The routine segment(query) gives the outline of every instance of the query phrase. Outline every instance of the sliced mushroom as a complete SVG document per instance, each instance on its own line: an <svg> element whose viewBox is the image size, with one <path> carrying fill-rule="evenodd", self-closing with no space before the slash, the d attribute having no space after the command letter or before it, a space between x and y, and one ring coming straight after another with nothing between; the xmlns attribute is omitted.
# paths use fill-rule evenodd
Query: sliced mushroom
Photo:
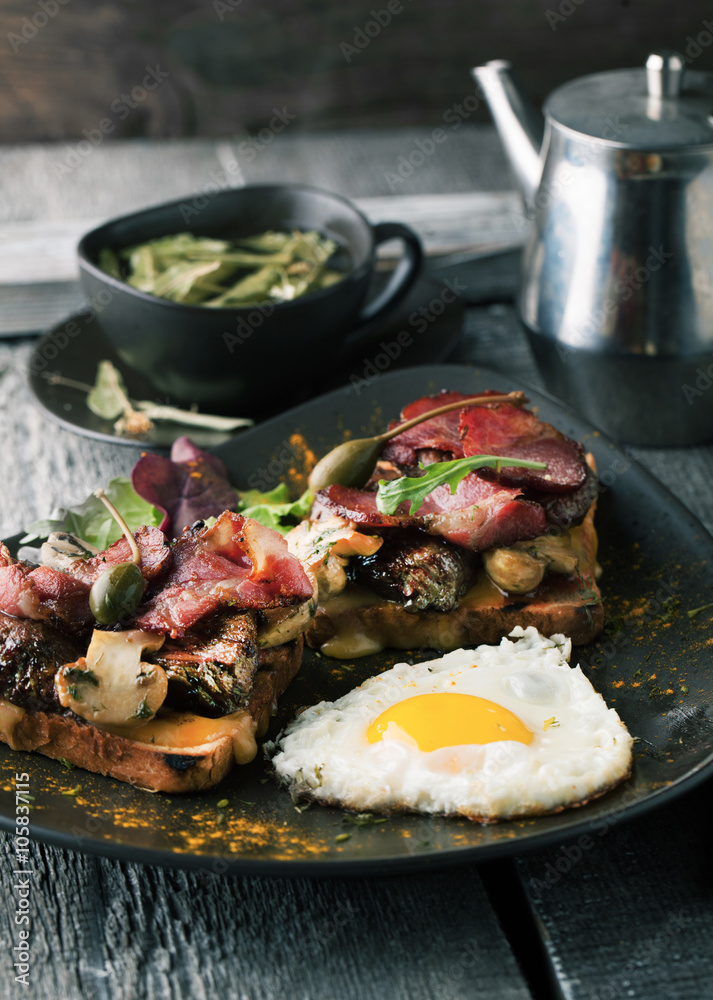
<svg viewBox="0 0 713 1000"><path fill-rule="evenodd" d="M560 535L547 535L539 537L529 542L516 543L515 548L525 551L546 562L549 571L566 575L574 573L577 567L577 556L573 548L570 533L565 533Z"/></svg>
<svg viewBox="0 0 713 1000"><path fill-rule="evenodd" d="M570 534L566 533L561 535L544 535L529 541L517 542L513 546L488 550L483 555L484 566L489 577L501 590L513 594L523 594L531 592L539 585L547 571L569 576L577 569L577 557L572 546Z"/></svg>
<svg viewBox="0 0 713 1000"><path fill-rule="evenodd" d="M97 554L100 550L91 544L87 543L68 532L52 532L40 548L40 560L42 565L62 571L66 570L78 559L87 558Z"/></svg>
<svg viewBox="0 0 713 1000"><path fill-rule="evenodd" d="M138 726L153 718L165 700L168 684L165 671L158 665L142 661L143 652L156 652L164 642L164 636L139 630L116 632L94 630L86 656L59 668L55 676L55 688L61 705L90 722L105 725Z"/></svg>
<svg viewBox="0 0 713 1000"><path fill-rule="evenodd" d="M313 522L304 521L289 532L286 537L290 552L298 558L307 572L314 575L318 583L320 603L335 596L343 590L347 582L345 567L351 555L373 555L383 544L382 538L365 534L355 529L349 521L335 515Z"/></svg>
<svg viewBox="0 0 713 1000"><path fill-rule="evenodd" d="M486 571L491 580L503 591L514 594L525 594L535 589L543 579L546 571L546 562L524 552L511 547L492 549L483 553L483 560Z"/></svg>
<svg viewBox="0 0 713 1000"><path fill-rule="evenodd" d="M316 576L309 568L305 566L305 571L313 588L312 598L298 606L269 609L259 613L258 620L257 642L260 648L272 647L284 644L293 640L303 633L316 613L319 590L319 586Z"/></svg>

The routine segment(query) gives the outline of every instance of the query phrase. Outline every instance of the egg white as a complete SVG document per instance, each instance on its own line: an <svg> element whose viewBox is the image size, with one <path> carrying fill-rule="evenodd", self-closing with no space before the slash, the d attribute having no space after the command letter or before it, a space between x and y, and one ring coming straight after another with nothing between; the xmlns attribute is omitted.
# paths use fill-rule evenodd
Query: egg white
<svg viewBox="0 0 713 1000"><path fill-rule="evenodd" d="M454 651L438 659L410 666L402 663L370 679L335 702L322 702L301 713L275 741L273 764L280 778L298 795L360 811L406 810L430 814L461 815L483 821L546 813L582 803L623 781L631 771L633 740L614 709L609 708L578 667L569 667L570 641L560 634L545 639L534 627L517 627L499 645ZM440 692L470 694L493 701L516 714L534 735L529 745L514 741L447 746L426 753L407 741L385 739L369 744L366 734L370 724L391 705L417 695Z"/></svg>

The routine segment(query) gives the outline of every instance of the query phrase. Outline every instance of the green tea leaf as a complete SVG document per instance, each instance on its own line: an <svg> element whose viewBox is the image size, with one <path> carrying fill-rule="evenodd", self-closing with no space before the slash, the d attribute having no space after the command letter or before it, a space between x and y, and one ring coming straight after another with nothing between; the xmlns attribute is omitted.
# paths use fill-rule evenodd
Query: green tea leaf
<svg viewBox="0 0 713 1000"><path fill-rule="evenodd" d="M267 231L263 233L254 236L238 238L235 242L240 246L267 252L276 252L281 250L292 238L292 234L283 232Z"/></svg>
<svg viewBox="0 0 713 1000"><path fill-rule="evenodd" d="M214 260L200 263L190 262L182 262L171 265L156 279L152 289L152 294L178 302L190 301L190 296L196 284L200 279L217 271L221 262Z"/></svg>
<svg viewBox="0 0 713 1000"><path fill-rule="evenodd" d="M149 245L143 245L135 248L130 255L128 262L130 275L127 279L128 283L139 290L151 293L153 289L158 273L152 250Z"/></svg>
<svg viewBox="0 0 713 1000"><path fill-rule="evenodd" d="M345 276L334 269L322 284L321 277L326 263L337 249L337 243L315 231L303 232L296 230L289 233L269 231L229 242L179 233L121 249L117 256L109 247L102 250L99 256L107 271L117 277L122 277L121 260L126 261L128 275L125 280L138 290L177 302L215 307L250 306L271 301L289 301L315 289L326 287Z"/></svg>
<svg viewBox="0 0 713 1000"><path fill-rule="evenodd" d="M269 265L243 278L228 289L221 296L206 303L211 306L221 306L233 304L254 304L269 301L271 287L280 280L280 270Z"/></svg>
<svg viewBox="0 0 713 1000"><path fill-rule="evenodd" d="M111 276L121 280L122 278L121 266L118 258L114 251L109 248L103 248L99 254L98 260L99 266L103 271Z"/></svg>

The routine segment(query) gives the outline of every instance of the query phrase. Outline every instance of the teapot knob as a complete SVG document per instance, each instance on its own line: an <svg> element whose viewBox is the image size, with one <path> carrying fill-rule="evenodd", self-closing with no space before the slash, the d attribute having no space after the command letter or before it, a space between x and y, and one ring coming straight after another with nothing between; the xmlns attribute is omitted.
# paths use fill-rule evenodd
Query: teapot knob
<svg viewBox="0 0 713 1000"><path fill-rule="evenodd" d="M675 98L679 96L682 84L684 64L680 56L674 52L663 51L650 54L646 62L648 96L655 98Z"/></svg>

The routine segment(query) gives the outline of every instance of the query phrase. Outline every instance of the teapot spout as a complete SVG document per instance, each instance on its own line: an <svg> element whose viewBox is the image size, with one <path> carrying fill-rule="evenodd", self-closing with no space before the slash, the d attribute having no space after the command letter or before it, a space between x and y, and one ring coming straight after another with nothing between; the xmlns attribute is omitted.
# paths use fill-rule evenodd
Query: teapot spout
<svg viewBox="0 0 713 1000"><path fill-rule="evenodd" d="M481 94L487 102L513 171L526 203L532 204L541 180L542 166L540 154L543 134L543 119L523 93L513 73L511 64L504 60L493 60L471 70L473 77L480 86Z"/></svg>

